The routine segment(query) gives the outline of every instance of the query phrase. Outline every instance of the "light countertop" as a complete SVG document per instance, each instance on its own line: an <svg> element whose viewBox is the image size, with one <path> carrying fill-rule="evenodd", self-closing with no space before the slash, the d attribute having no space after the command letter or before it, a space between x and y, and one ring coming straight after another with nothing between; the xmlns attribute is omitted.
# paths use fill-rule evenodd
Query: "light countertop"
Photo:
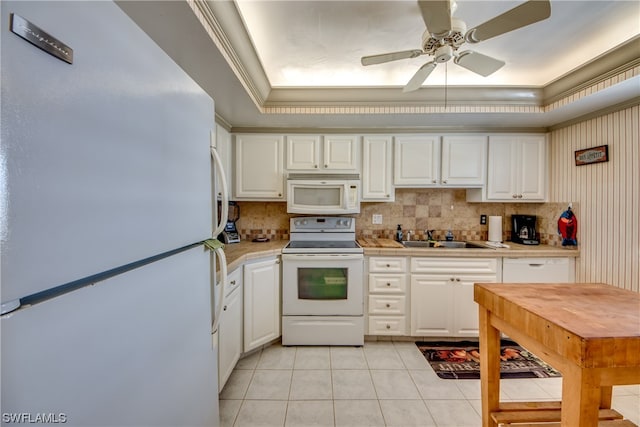
<svg viewBox="0 0 640 427"><path fill-rule="evenodd" d="M406 248L389 239L374 239L374 247L363 244L362 239L358 240L364 248L364 255L385 256L417 256L440 257L466 257L475 258L498 257L516 258L539 257L578 257L580 253L579 249L558 247L546 245L538 245L534 246L517 244L508 241L509 248L493 248L489 247L485 249L473 248L458 249L452 248ZM227 257L228 272L230 272L244 263L253 259L279 255L289 240L274 240L260 243L247 241L231 244L226 244L224 250Z"/></svg>
<svg viewBox="0 0 640 427"><path fill-rule="evenodd" d="M358 240L365 249L365 255L392 256L417 256L440 257L468 257L475 258L498 257L517 258L540 257L579 257L580 251L574 247L560 247L545 245L524 245L511 242L505 242L510 248L495 248L488 246L484 248L404 248L398 243L394 246L389 243L394 241L386 239L377 239L377 242L383 245L373 247L362 245L362 241ZM483 242L474 242L476 244L482 244Z"/></svg>
<svg viewBox="0 0 640 427"><path fill-rule="evenodd" d="M229 273L247 261L260 258L280 255L282 250L289 240L273 240L268 242L260 242L242 241L238 243L225 244L224 251L227 258L227 266Z"/></svg>

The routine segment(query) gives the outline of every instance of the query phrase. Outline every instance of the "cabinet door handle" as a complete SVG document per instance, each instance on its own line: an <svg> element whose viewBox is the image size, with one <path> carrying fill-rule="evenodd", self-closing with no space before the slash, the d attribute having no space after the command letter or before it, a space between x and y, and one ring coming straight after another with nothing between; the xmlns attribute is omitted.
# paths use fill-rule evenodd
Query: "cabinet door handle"
<svg viewBox="0 0 640 427"><path fill-rule="evenodd" d="M391 327L388 323L386 326L386 329L390 329Z"/></svg>
<svg viewBox="0 0 640 427"><path fill-rule="evenodd" d="M447 184L447 180L443 180L443 182L442 180L443 184Z"/></svg>
<svg viewBox="0 0 640 427"><path fill-rule="evenodd" d="M318 165L314 165L314 168L318 168Z"/></svg>
<svg viewBox="0 0 640 427"><path fill-rule="evenodd" d="M223 307L223 311L226 311L227 310L227 306L226 305Z"/></svg>
<svg viewBox="0 0 640 427"><path fill-rule="evenodd" d="M391 285L391 283L387 282L386 284L389 288Z"/></svg>
<svg viewBox="0 0 640 427"><path fill-rule="evenodd" d="M432 180L432 183L435 183L433 184L437 183L437 180L433 179L435 180Z"/></svg>
<svg viewBox="0 0 640 427"><path fill-rule="evenodd" d="M328 168L328 165L326 164L325 163L324 168Z"/></svg>
<svg viewBox="0 0 640 427"><path fill-rule="evenodd" d="M234 286L236 284L236 280L232 280L230 283L231 286Z"/></svg>
<svg viewBox="0 0 640 427"><path fill-rule="evenodd" d="M455 280L452 276L450 279L451 283L452 282Z"/></svg>
<svg viewBox="0 0 640 427"><path fill-rule="evenodd" d="M460 278L456 278L456 282L460 282Z"/></svg>
<svg viewBox="0 0 640 427"><path fill-rule="evenodd" d="M390 304L387 303L386 306L386 308L390 308Z"/></svg>
<svg viewBox="0 0 640 427"><path fill-rule="evenodd" d="M522 194L518 194L518 198L522 198L524 196Z"/></svg>

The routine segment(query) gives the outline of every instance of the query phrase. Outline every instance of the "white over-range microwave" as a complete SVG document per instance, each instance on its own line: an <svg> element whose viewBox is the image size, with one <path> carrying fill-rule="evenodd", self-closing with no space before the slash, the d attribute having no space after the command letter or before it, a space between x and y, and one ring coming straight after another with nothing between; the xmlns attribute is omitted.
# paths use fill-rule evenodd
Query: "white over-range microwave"
<svg viewBox="0 0 640 427"><path fill-rule="evenodd" d="M290 174L287 180L287 212L291 213L320 215L327 214L351 214L360 212L360 178L358 174L337 174L333 175L323 174Z"/></svg>

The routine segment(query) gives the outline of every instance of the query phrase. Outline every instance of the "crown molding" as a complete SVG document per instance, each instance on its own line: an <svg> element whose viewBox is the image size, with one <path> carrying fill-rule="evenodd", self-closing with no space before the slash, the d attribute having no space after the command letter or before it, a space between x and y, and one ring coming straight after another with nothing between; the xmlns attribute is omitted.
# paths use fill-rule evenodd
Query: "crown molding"
<svg viewBox="0 0 640 427"><path fill-rule="evenodd" d="M564 99L568 98L577 93L591 87L595 87L613 77L624 75L640 66L640 35L625 42L613 49L595 58L544 86L543 91L543 104L547 106Z"/></svg>
<svg viewBox="0 0 640 427"><path fill-rule="evenodd" d="M513 87L507 86L477 87L450 87L438 86L424 87L415 92L405 93L398 87L271 87L235 3L231 1L187 0L259 110L263 114L409 114L462 112L467 113L507 112L512 113L528 113L549 111L586 96L606 82L612 84L637 75L640 62L637 53L640 49L640 35L634 38L542 87Z"/></svg>
<svg viewBox="0 0 640 427"><path fill-rule="evenodd" d="M214 43L218 48L226 60L228 64L255 104L260 109L264 104L271 90L270 84L249 37L246 31L241 17L234 2L230 1L215 1L187 0L187 2L202 25Z"/></svg>
<svg viewBox="0 0 640 427"><path fill-rule="evenodd" d="M636 97L621 103L583 115L561 123L556 124L552 126L548 127L548 131L554 131L560 129L582 122L589 120L619 111L640 105L640 97Z"/></svg>

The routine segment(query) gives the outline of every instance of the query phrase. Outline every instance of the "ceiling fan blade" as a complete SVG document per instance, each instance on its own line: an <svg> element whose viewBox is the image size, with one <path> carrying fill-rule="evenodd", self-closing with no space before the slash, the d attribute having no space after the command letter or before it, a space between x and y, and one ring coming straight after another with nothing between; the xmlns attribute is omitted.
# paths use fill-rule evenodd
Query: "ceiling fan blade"
<svg viewBox="0 0 640 427"><path fill-rule="evenodd" d="M474 43L486 40L546 19L550 16L551 12L550 0L530 0L466 32L465 38L467 42Z"/></svg>
<svg viewBox="0 0 640 427"><path fill-rule="evenodd" d="M403 89L403 93L414 91L420 88L422 84L435 68L437 63L433 62L428 62L418 69L417 71L411 79Z"/></svg>
<svg viewBox="0 0 640 427"><path fill-rule="evenodd" d="M425 53L419 49L413 49L415 50L410 50L387 53L361 57L361 64L364 66L378 64L403 59L414 58L419 56Z"/></svg>
<svg viewBox="0 0 640 427"><path fill-rule="evenodd" d="M422 16L428 31L433 35L437 37L444 37L451 31L451 6L449 0L419 0L418 2Z"/></svg>
<svg viewBox="0 0 640 427"><path fill-rule="evenodd" d="M505 65L505 62L473 51L463 51L454 60L455 63L477 74L487 77L497 71Z"/></svg>

